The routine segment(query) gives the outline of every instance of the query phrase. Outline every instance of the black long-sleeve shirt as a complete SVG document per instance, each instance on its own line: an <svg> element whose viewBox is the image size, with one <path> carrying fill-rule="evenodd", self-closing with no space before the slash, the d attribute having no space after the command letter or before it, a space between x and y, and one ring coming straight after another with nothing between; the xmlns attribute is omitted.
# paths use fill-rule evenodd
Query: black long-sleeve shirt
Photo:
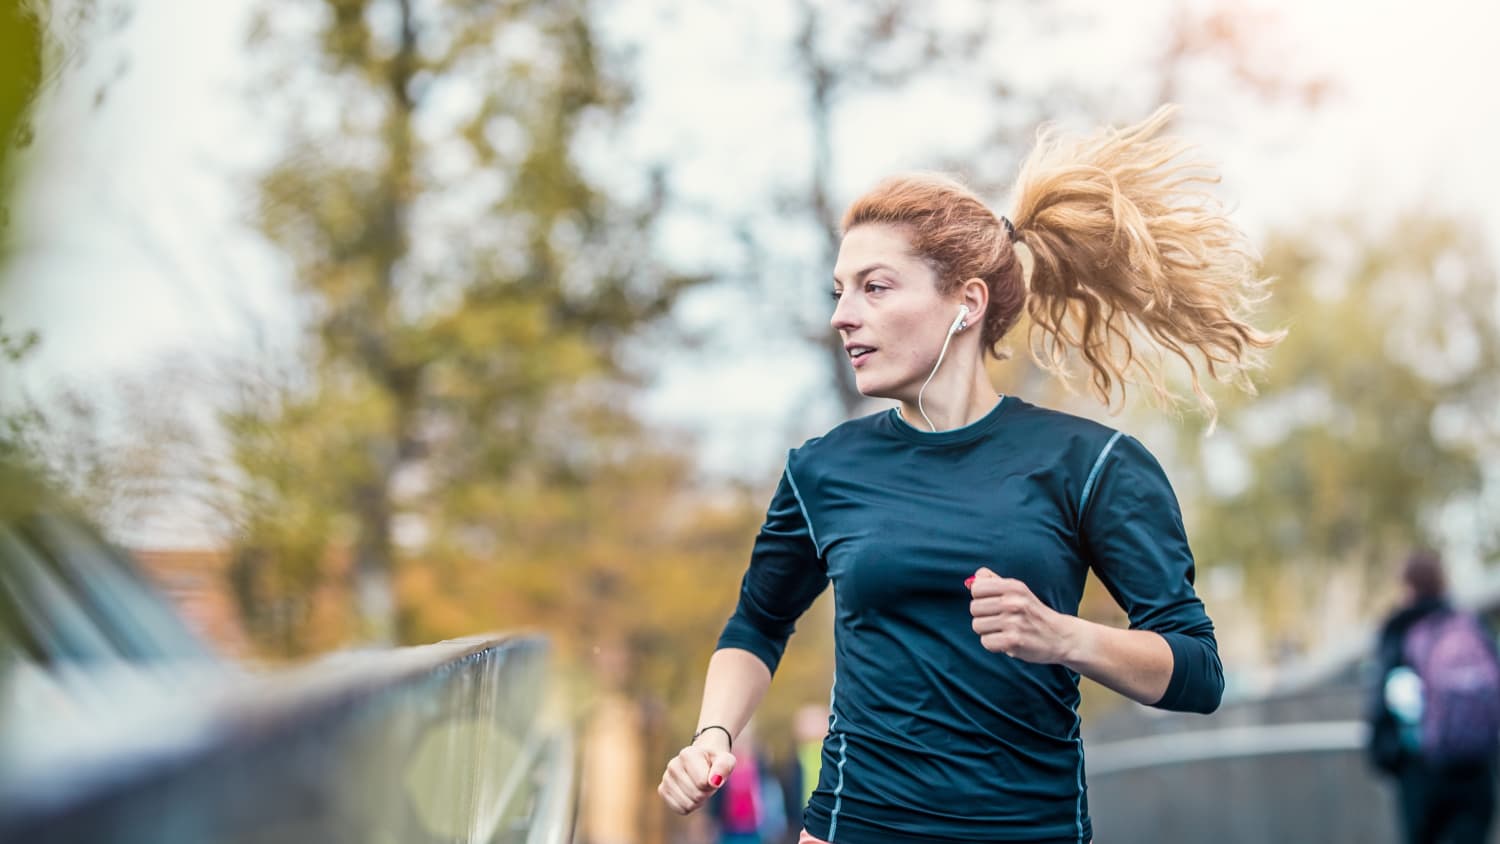
<svg viewBox="0 0 1500 844"><path fill-rule="evenodd" d="M1090 840L1077 674L1061 666L1033 664L986 651L972 629L966 578L982 565L1024 582L1048 607L1076 615L1087 572L1092 569L1137 627L1162 634L1173 653L1173 672L1160 708L1210 713L1221 699L1223 679L1211 623L1193 589L1194 565L1175 496L1157 461L1134 439L1086 420L1006 397L984 418L957 430L930 433L911 427L894 410L852 420L792 451L757 540L736 608L717 645L754 652L774 672L797 619L831 581L835 590L835 678L820 781L803 818L809 832L834 843Z"/></svg>

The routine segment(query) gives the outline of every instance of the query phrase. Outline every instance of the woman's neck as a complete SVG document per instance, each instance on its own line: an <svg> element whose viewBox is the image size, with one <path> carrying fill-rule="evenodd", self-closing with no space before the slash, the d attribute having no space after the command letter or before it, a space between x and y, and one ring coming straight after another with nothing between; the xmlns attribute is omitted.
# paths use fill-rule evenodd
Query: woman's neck
<svg viewBox="0 0 1500 844"><path fill-rule="evenodd" d="M921 395L920 408L915 396L901 402L900 412L905 420L917 429L943 431L964 427L982 418L991 411L1000 400L980 360L976 359L967 365L945 373L940 371ZM927 424L930 418L932 427Z"/></svg>

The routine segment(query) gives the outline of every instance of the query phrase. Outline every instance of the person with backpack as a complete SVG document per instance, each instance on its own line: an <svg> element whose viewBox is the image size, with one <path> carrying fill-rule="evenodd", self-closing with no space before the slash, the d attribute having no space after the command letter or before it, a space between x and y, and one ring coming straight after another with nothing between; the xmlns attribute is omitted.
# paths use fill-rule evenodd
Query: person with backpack
<svg viewBox="0 0 1500 844"><path fill-rule="evenodd" d="M1376 652L1377 672L1369 706L1369 754L1375 767L1395 780L1404 839L1409 844L1485 844L1495 812L1497 754L1500 750L1500 657L1493 634L1478 616L1454 608L1447 598L1446 581L1439 555L1422 550L1411 555L1402 569L1403 601L1381 626Z"/></svg>

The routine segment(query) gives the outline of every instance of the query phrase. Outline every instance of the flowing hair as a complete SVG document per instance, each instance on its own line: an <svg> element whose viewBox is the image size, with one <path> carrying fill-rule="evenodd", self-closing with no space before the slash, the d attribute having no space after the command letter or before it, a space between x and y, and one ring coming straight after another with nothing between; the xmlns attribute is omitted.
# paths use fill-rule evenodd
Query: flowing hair
<svg viewBox="0 0 1500 844"><path fill-rule="evenodd" d="M1011 227L959 182L938 174L911 174L885 180L850 206L843 219L843 231L868 222L903 227L915 251L938 272L940 293L951 293L965 280L978 277L988 285L991 301L983 322L982 345L998 358L1007 356L1000 344L1025 310L1031 321L1028 347L1039 366L1068 382L1070 355L1082 355L1094 393L1108 406L1132 383L1146 382L1162 404L1176 401L1165 380L1166 352L1185 363L1195 397L1213 425L1218 412L1203 386L1201 374L1255 393L1249 374L1263 366L1264 351L1279 342L1285 332L1261 332L1248 322L1249 314L1267 295L1268 280L1259 277L1257 252L1210 191L1218 175L1201 162L1183 160L1187 145L1162 133L1176 109L1165 105L1139 124L1075 138L1044 128L1017 177Z"/></svg>

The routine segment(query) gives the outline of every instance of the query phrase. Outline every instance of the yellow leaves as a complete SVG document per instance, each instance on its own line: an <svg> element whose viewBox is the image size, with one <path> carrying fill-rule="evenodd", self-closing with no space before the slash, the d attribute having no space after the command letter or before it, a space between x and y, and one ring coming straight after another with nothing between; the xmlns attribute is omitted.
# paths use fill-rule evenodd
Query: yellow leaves
<svg viewBox="0 0 1500 844"><path fill-rule="evenodd" d="M327 15L322 33L324 51L342 65L353 66L368 65L374 58L371 54L371 33L366 20L367 0L325 0Z"/></svg>
<svg viewBox="0 0 1500 844"><path fill-rule="evenodd" d="M437 571L428 566L410 562L400 568L396 581L396 593L403 622L402 626L410 643L424 643L462 636L499 628L493 623L486 624L485 614L475 612L475 605L483 596L456 591L443 583Z"/></svg>
<svg viewBox="0 0 1500 844"><path fill-rule="evenodd" d="M492 303L475 303L447 317L451 335L461 350L468 352L511 352L531 349L545 342L548 331L548 317L544 301L502 300Z"/></svg>
<svg viewBox="0 0 1500 844"><path fill-rule="evenodd" d="M541 471L516 472L507 482L473 482L440 492L441 504L432 511L433 541L404 560L396 581L404 628L412 642L494 629L542 631L553 640L565 665L586 665L597 647L623 649L634 668L626 679L627 693L677 700L676 687L698 672L734 602L749 543L760 516L758 505L739 498L716 504L701 500L681 457L642 450L635 456L600 468L580 483L558 480Z"/></svg>
<svg viewBox="0 0 1500 844"><path fill-rule="evenodd" d="M8 197L2 196L14 183L9 168L19 139L23 147L29 135L19 131L26 125L28 112L41 89L44 77L44 59L48 38L43 21L37 10L21 3L7 3L0 7L0 187L0 207L9 209Z"/></svg>
<svg viewBox="0 0 1500 844"><path fill-rule="evenodd" d="M360 304L369 296L374 284L376 266L369 257L357 257L345 261L321 267L315 280L311 279L326 299L329 309L341 309Z"/></svg>
<svg viewBox="0 0 1500 844"><path fill-rule="evenodd" d="M1492 316L1497 289L1494 263L1476 236L1451 220L1409 217L1390 230L1369 231L1357 223L1333 221L1307 227L1312 234L1274 238L1266 252L1266 270L1277 277L1267 309L1268 322L1292 327L1259 379L1259 397L1224 396L1224 426L1211 450L1195 435L1192 439L1205 478L1221 467L1211 451L1231 452L1246 478L1230 492L1214 493L1212 482L1184 506L1190 512L1195 550L1205 567L1224 565L1243 571L1248 594L1272 630L1282 623L1295 639L1300 605L1287 603L1286 583L1301 585L1336 571L1359 570L1374 577L1413 546L1430 543L1435 512L1476 493L1486 433L1471 429L1469 438L1451 441L1440 436L1433 423L1452 408L1477 407L1495 392L1500 361L1500 327ZM1454 331L1467 333L1465 358L1443 359Z"/></svg>

